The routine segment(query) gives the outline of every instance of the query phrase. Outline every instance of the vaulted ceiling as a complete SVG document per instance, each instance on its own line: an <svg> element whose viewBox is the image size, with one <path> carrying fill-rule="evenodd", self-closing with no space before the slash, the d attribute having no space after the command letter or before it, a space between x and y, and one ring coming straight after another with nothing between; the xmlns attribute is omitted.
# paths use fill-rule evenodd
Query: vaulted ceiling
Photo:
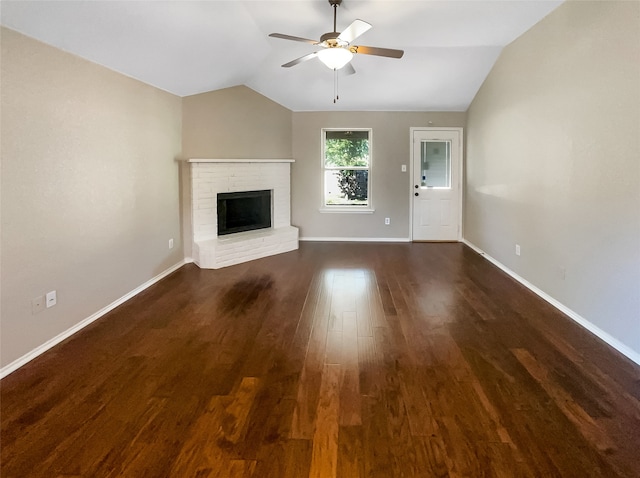
<svg viewBox="0 0 640 478"><path fill-rule="evenodd" d="M320 48L314 45L267 37L273 32L314 39L333 29L333 9L326 0L178 1L15 1L2 0L0 22L7 27L177 95L186 96L237 85L245 85L294 111L358 110L369 111L465 111L503 48L557 7L562 0L484 1L344 0L338 11L337 31L341 31L357 18L371 23L374 27L356 40L356 44L405 50L402 60L358 54L351 60L357 74L345 75L340 71L338 77L339 101L333 104L335 81L333 72L316 59L283 69L282 64Z"/></svg>

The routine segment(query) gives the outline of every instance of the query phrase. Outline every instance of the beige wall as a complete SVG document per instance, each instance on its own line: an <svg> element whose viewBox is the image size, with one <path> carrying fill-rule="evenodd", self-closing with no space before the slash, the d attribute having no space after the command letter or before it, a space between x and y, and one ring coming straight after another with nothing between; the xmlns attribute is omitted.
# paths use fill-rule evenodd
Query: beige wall
<svg viewBox="0 0 640 478"><path fill-rule="evenodd" d="M464 127L466 113L374 112L302 112L293 114L293 155L296 161L292 167L292 224L300 228L301 238L317 238L409 239L410 196L410 128L432 126ZM372 150L371 183L374 213L323 213L319 212L322 202L321 177L322 172L321 151L321 129L328 128L372 128ZM388 227L384 225L384 217L389 217L392 222ZM407 164L407 172L401 172L401 164Z"/></svg>
<svg viewBox="0 0 640 478"><path fill-rule="evenodd" d="M108 305L183 259L180 230L177 157L181 146L181 99L3 28L1 66L1 216L2 220L1 253L1 364L5 366ZM56 289L59 304L36 315L31 314L31 299ZM169 251L168 238L175 238L175 248Z"/></svg>
<svg viewBox="0 0 640 478"><path fill-rule="evenodd" d="M184 158L275 159L291 158L291 111L245 86L237 86L205 93L183 98L183 149L182 154Z"/></svg>
<svg viewBox="0 0 640 478"><path fill-rule="evenodd" d="M464 228L465 238L635 352L640 352L640 2L575 2L570 0L506 48L471 105L468 113L466 210ZM522 246L522 255L516 258L514 251L516 242Z"/></svg>

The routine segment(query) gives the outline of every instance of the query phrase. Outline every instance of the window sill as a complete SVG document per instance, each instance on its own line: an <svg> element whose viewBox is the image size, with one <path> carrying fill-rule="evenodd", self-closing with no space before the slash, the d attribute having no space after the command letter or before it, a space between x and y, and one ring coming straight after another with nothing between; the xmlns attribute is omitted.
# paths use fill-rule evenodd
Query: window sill
<svg viewBox="0 0 640 478"><path fill-rule="evenodd" d="M371 214L375 212L375 209L371 207L351 207L337 206L335 207L322 207L319 209L320 213L338 213L367 214Z"/></svg>

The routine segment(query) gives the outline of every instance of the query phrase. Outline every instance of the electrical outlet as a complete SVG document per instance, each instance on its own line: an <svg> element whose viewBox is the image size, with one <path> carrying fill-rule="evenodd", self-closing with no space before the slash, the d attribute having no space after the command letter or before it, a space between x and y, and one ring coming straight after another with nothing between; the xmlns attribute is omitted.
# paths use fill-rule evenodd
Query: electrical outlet
<svg viewBox="0 0 640 478"><path fill-rule="evenodd" d="M169 238L169 249L172 249L174 246L174 241L172 237L170 240Z"/></svg>
<svg viewBox="0 0 640 478"><path fill-rule="evenodd" d="M32 314L34 315L41 312L45 309L45 297L43 296L40 296L33 298L31 302L32 308Z"/></svg>
<svg viewBox="0 0 640 478"><path fill-rule="evenodd" d="M403 172L407 172L407 166L406 164L402 164L401 167L401 171Z"/></svg>
<svg viewBox="0 0 640 478"><path fill-rule="evenodd" d="M49 308L56 305L57 303L57 295L55 290L51 291L46 294L46 308Z"/></svg>
<svg viewBox="0 0 640 478"><path fill-rule="evenodd" d="M390 225L390 218L385 218L384 222L386 226L387 225Z"/></svg>
<svg viewBox="0 0 640 478"><path fill-rule="evenodd" d="M521 254L521 249L519 244L516 244L515 247L515 254L518 256L522 255Z"/></svg>

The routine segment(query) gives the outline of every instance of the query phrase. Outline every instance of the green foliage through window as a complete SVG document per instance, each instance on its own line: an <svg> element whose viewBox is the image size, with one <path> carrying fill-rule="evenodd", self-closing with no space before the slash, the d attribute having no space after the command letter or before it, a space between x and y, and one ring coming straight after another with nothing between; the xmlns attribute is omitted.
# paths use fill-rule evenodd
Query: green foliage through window
<svg viewBox="0 0 640 478"><path fill-rule="evenodd" d="M324 130L324 165L325 169L324 182L324 204L328 206L369 206L370 132L370 130Z"/></svg>
<svg viewBox="0 0 640 478"><path fill-rule="evenodd" d="M352 167L356 166L363 167L368 167L369 163L369 142L368 138L341 139L332 139L327 137L325 143L325 165L339 167Z"/></svg>

